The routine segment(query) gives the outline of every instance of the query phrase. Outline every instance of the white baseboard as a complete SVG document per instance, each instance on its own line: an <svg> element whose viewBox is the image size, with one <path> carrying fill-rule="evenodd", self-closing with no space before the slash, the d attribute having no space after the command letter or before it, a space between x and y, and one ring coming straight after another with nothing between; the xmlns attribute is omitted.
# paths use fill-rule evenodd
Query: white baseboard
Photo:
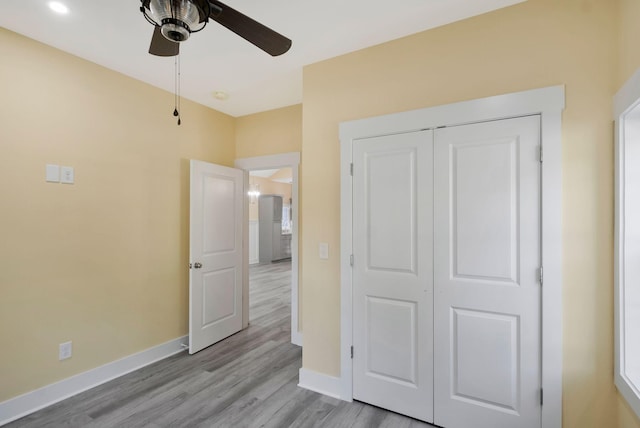
<svg viewBox="0 0 640 428"><path fill-rule="evenodd" d="M20 418L70 397L138 369L183 351L188 340L188 336L183 336L132 355L120 359L30 392L24 394L0 403L0 426Z"/></svg>
<svg viewBox="0 0 640 428"><path fill-rule="evenodd" d="M340 388L340 378L331 376L303 368L299 369L299 387L323 394L334 398L341 399Z"/></svg>
<svg viewBox="0 0 640 428"><path fill-rule="evenodd" d="M300 332L296 332L292 331L291 339L291 343L298 346L302 347L303 345L303 334Z"/></svg>

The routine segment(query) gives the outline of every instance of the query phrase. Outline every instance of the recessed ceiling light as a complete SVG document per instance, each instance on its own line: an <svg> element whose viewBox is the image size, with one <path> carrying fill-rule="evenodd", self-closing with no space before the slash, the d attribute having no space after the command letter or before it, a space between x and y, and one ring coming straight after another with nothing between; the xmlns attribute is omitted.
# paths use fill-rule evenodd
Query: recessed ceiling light
<svg viewBox="0 0 640 428"><path fill-rule="evenodd" d="M229 96L226 92L222 91L214 91L213 94L214 97L219 100L226 100L230 97Z"/></svg>
<svg viewBox="0 0 640 428"><path fill-rule="evenodd" d="M49 8L55 12L61 14L65 14L69 13L69 9L67 6L62 3L56 1L52 1L48 3Z"/></svg>

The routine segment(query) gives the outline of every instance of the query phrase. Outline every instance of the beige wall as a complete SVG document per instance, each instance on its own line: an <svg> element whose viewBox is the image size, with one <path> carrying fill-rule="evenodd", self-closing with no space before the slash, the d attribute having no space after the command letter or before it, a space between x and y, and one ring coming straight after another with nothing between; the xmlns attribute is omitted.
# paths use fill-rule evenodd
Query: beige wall
<svg viewBox="0 0 640 428"><path fill-rule="evenodd" d="M619 34L620 40L619 51L620 55L618 75L617 88L621 87L632 75L640 66L640 5L640 1L636 0L619 0L620 4L620 19Z"/></svg>
<svg viewBox="0 0 640 428"><path fill-rule="evenodd" d="M300 152L302 140L302 105L295 105L287 107L268 111L240 117L236 119L236 158L242 158L292 152Z"/></svg>
<svg viewBox="0 0 640 428"><path fill-rule="evenodd" d="M305 368L332 375L340 375L339 334L340 312L339 281L339 155L338 124L343 121L560 84L566 85L566 110L563 115L563 204L564 386L563 409L564 427L615 427L619 421L627 427L640 427L638 420L623 413L625 406L613 385L612 261L613 249L613 149L611 111L618 73L618 2L610 0L530 0L512 7L309 66L304 69L304 92L302 163L304 229L302 238L305 343L302 363ZM319 260L317 254L318 242L329 242L330 260Z"/></svg>
<svg viewBox="0 0 640 428"><path fill-rule="evenodd" d="M182 126L178 127L172 115L173 95L0 28L0 209L0 336L4 345L0 357L0 401L187 334L188 301L188 158L232 165L235 157L234 136L235 119L183 99ZM45 163L74 166L77 184L68 185L44 183ZM58 343L73 340L73 359L58 362Z"/></svg>

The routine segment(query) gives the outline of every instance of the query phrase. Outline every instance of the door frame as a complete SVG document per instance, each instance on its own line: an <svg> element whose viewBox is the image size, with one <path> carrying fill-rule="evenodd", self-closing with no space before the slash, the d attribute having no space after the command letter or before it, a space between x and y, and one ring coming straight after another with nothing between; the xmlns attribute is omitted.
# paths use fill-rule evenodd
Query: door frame
<svg viewBox="0 0 640 428"><path fill-rule="evenodd" d="M292 219L293 223L291 246L292 265L291 282L291 343L302 347L303 338L299 322L299 295L298 291L299 275L298 269L299 263L298 251L299 221L299 188L298 184L300 157L300 152L287 153L239 159L235 159L235 167L244 170L245 178L245 215L244 224L249 225L249 199L247 195L249 184L249 171L254 170L272 169L290 167L292 171L292 199L291 206L293 215ZM248 227L245 227L244 242L245 247L243 281L245 285L243 292L243 329L249 324L249 282Z"/></svg>
<svg viewBox="0 0 640 428"><path fill-rule="evenodd" d="M560 85L415 110L340 123L339 132L341 151L341 250L340 254L341 278L341 334L340 353L341 371L339 381L341 399L352 402L353 394L352 361L351 356L353 316L351 255L353 247L352 238L352 203L353 199L351 169L353 140L379 136L418 131L425 129L490 121L533 115L539 115L541 119L541 144L543 156L541 180L542 206L541 218L542 262L544 269L544 283L541 296L542 370L541 384L544 391L544 403L542 407L542 428L560 428L562 424L562 205L561 125L562 113L565 106L565 87Z"/></svg>

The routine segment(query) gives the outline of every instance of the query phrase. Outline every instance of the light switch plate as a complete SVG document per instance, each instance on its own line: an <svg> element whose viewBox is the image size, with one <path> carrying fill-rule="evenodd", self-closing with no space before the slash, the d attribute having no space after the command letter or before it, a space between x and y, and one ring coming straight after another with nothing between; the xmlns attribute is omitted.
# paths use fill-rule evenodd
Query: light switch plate
<svg viewBox="0 0 640 428"><path fill-rule="evenodd" d="M60 165L48 164L46 166L46 182L60 182Z"/></svg>
<svg viewBox="0 0 640 428"><path fill-rule="evenodd" d="M73 184L74 182L74 167L62 166L60 169L61 175L60 182L66 184Z"/></svg>
<svg viewBox="0 0 640 428"><path fill-rule="evenodd" d="M328 259L329 257L329 252L328 243L320 243L319 246L319 255L320 259Z"/></svg>

